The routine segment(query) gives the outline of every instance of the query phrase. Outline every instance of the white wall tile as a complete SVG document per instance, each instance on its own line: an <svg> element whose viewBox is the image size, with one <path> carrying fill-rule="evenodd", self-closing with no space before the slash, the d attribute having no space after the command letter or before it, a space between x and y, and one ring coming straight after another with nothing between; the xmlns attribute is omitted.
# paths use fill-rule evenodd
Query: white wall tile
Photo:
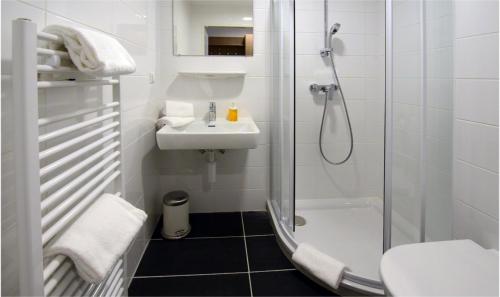
<svg viewBox="0 0 500 297"><path fill-rule="evenodd" d="M311 83L327 84L331 83L333 74L330 61L321 57L318 53L324 47L323 16L324 2L314 5L309 1L297 1L296 18L296 83L295 87L296 131L296 199L344 198L349 197L381 196L381 183L376 184L382 172L383 165L379 161L383 159L383 154L375 152L382 144L384 111L382 102L385 95L384 79L379 79L384 76L384 10L372 1L352 1L330 0L328 15L330 26L335 22L341 23L340 31L332 38L332 45L335 56L335 63L347 104L354 134L354 153L352 159L344 166L332 166L323 161L318 146L318 140L325 99L323 94L313 94L308 90ZM330 159L337 160L344 158L349 149L349 136L344 112L338 91L328 103L323 140L324 152Z"/></svg>
<svg viewBox="0 0 500 297"><path fill-rule="evenodd" d="M499 221L465 204L459 200L455 200L454 211L454 239L471 239L485 248L498 250L499 247L498 242Z"/></svg>
<svg viewBox="0 0 500 297"><path fill-rule="evenodd" d="M491 171L498 172L498 134L499 132L498 127L457 120L455 128L455 154L457 159L465 161L474 165Z"/></svg>
<svg viewBox="0 0 500 297"><path fill-rule="evenodd" d="M455 36L458 38L480 34L498 32L499 22L498 24L499 14L499 6L498 1L486 0L476 0L472 1L468 0L459 0L455 1L454 0L456 17L455 28Z"/></svg>
<svg viewBox="0 0 500 297"><path fill-rule="evenodd" d="M455 106L454 136L455 140L454 149L454 211L453 232L455 238L470 238L486 248L498 248L498 95L498 32L498 1L474 1L458 0L454 1L455 9L454 20L455 26L455 75L454 104L449 106Z"/></svg>
<svg viewBox="0 0 500 297"><path fill-rule="evenodd" d="M477 167L458 160L455 163L455 198L497 219L498 220L499 193L498 190L498 174Z"/></svg>
<svg viewBox="0 0 500 297"><path fill-rule="evenodd" d="M319 32L323 32L324 21L323 11L319 10L305 10L300 12L296 16L295 22L296 26L296 32L299 33L310 32L308 33Z"/></svg>
<svg viewBox="0 0 500 297"><path fill-rule="evenodd" d="M483 35L457 39L455 42L455 74L456 78L483 78L498 79L498 61L499 44L498 33L492 33L494 34Z"/></svg>
<svg viewBox="0 0 500 297"><path fill-rule="evenodd" d="M498 80L486 80L464 79L457 79L455 85L455 103L456 115L458 119L473 121L483 123L485 124L498 125L499 89Z"/></svg>

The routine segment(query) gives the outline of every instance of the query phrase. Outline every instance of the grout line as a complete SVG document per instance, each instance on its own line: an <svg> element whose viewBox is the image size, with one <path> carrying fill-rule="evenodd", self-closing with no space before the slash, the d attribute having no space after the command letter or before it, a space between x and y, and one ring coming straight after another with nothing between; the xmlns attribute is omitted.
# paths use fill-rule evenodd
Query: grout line
<svg viewBox="0 0 500 297"><path fill-rule="evenodd" d="M457 116L455 119L455 120L466 123L471 124L471 123L474 124L478 125L483 126L494 128L498 128L499 127L498 124L493 124L481 122L473 120L471 120L463 118Z"/></svg>
<svg viewBox="0 0 500 297"><path fill-rule="evenodd" d="M485 36L486 34L486 36L490 35L489 36L497 34L499 34L499 31L490 31L492 32L476 33L475 33L468 35L457 37L455 37L455 41L460 40L472 38L476 38Z"/></svg>
<svg viewBox="0 0 500 297"><path fill-rule="evenodd" d="M490 174L498 175L499 173L486 168L484 168L478 165L472 163L468 161L457 157L456 160L457 162L462 163L471 167L475 168L475 169L483 171Z"/></svg>
<svg viewBox="0 0 500 297"><path fill-rule="evenodd" d="M277 272L284 272L291 271L295 271L298 269L293 268L289 268L287 269L283 269L267 270L251 271L251 273L260 273Z"/></svg>
<svg viewBox="0 0 500 297"><path fill-rule="evenodd" d="M261 235L257 235L237 236L223 236L203 237L199 237L183 238L183 240L190 240L209 239L221 239L240 238L245 238L260 237L270 237L275 235L273 234L262 234ZM152 238L149 240L158 241L165 240L167 239L159 238Z"/></svg>
<svg viewBox="0 0 500 297"><path fill-rule="evenodd" d="M273 234L260 234L256 235L249 235L245 236L246 238L259 237L267 237L276 236Z"/></svg>
<svg viewBox="0 0 500 297"><path fill-rule="evenodd" d="M248 253L246 238L245 228L243 216L243 212L240 212L242 227L244 242L246 258L247 265L248 279L249 280L250 296L254 297L253 296L253 290L252 286L250 269Z"/></svg>
<svg viewBox="0 0 500 297"><path fill-rule="evenodd" d="M248 272L244 271L242 272L229 272L215 273L189 274L169 275L161 275L141 276L134 276L133 278L139 279L158 278L165 278L184 277L203 276L227 275L248 274Z"/></svg>
<svg viewBox="0 0 500 297"><path fill-rule="evenodd" d="M468 202L461 199L457 199L458 201L459 202L465 205L465 206L470 208L476 211L489 218L498 222L499 220L499 219L495 217L490 214L487 213L480 209L475 206L472 205Z"/></svg>
<svg viewBox="0 0 500 297"><path fill-rule="evenodd" d="M189 240L206 239L223 239L238 238L242 238L245 236L221 236L219 237L216 236L212 237L193 237L187 238L189 237L182 238L182 240ZM165 240L167 239L161 238L153 238L150 240Z"/></svg>
<svg viewBox="0 0 500 297"><path fill-rule="evenodd" d="M289 268L287 269L283 269L265 270L253 271L247 272L249 271L237 272L231 272L211 273L207 273L189 274L167 275L158 275L138 276L134 276L131 278L135 279L139 279L160 278L166 278L185 277L206 276L228 275L235 275L242 274L257 273L280 272L295 271L298 269L293 268Z"/></svg>

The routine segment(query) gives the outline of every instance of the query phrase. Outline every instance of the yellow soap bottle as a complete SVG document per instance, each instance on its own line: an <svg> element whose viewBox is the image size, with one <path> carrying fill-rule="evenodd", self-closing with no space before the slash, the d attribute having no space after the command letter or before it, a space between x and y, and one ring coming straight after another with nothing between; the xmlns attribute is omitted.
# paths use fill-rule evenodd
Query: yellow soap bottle
<svg viewBox="0 0 500 297"><path fill-rule="evenodd" d="M235 104L236 103L232 103L231 107L228 110L227 120L230 121L234 122L238 121L238 109Z"/></svg>

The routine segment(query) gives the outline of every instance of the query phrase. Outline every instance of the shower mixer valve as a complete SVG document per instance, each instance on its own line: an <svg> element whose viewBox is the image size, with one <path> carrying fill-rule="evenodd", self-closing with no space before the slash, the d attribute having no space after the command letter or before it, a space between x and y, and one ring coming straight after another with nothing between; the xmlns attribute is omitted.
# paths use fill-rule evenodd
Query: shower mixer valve
<svg viewBox="0 0 500 297"><path fill-rule="evenodd" d="M325 49L321 49L320 52L321 57L328 57L332 54L333 50L332 48L323 48Z"/></svg>
<svg viewBox="0 0 500 297"><path fill-rule="evenodd" d="M314 93L324 92L322 93L330 92L331 90L335 90L334 91L338 89L338 86L335 84L319 85L321 84L311 84L310 87L310 91Z"/></svg>

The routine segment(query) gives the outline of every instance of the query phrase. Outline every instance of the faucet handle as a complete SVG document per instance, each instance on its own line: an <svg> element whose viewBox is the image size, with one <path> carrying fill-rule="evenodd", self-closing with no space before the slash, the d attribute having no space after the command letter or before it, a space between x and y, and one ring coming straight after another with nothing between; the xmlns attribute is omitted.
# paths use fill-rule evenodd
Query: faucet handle
<svg viewBox="0 0 500 297"><path fill-rule="evenodd" d="M211 110L215 110L216 108L216 102L212 102L214 101L210 102L209 103L209 109Z"/></svg>

